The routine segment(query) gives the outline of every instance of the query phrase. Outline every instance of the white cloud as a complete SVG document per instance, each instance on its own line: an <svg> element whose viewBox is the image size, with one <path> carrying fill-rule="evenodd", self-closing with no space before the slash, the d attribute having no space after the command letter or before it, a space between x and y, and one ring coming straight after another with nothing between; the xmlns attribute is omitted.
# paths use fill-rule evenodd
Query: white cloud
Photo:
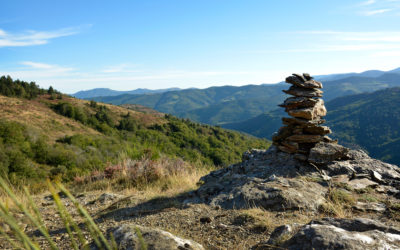
<svg viewBox="0 0 400 250"><path fill-rule="evenodd" d="M381 14L392 11L394 9L379 9L375 10L370 10L361 12L363 15L368 16L372 16L374 15Z"/></svg>
<svg viewBox="0 0 400 250"><path fill-rule="evenodd" d="M366 6L371 5L377 2L374 0L368 0L366 1L361 3L360 5L362 6Z"/></svg>
<svg viewBox="0 0 400 250"><path fill-rule="evenodd" d="M30 46L47 44L51 39L68 36L74 35L79 33L85 28L91 27L89 25L85 25L85 26L65 28L57 30L51 31L39 31L31 30L20 33L13 33L4 31L0 29L0 47L13 47Z"/></svg>
<svg viewBox="0 0 400 250"><path fill-rule="evenodd" d="M140 72L140 70L137 70L135 65L124 63L125 64L121 64L110 66L108 67L101 71L104 73L129 73Z"/></svg>

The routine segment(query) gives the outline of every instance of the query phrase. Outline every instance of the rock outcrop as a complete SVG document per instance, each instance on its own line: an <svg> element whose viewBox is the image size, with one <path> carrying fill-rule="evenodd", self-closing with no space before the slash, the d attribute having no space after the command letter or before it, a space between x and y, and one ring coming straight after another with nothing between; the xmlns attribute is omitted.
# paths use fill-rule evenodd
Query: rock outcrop
<svg viewBox="0 0 400 250"><path fill-rule="evenodd" d="M319 206L326 202L325 198L328 188L326 181L345 184L355 190L369 187L382 189L393 197L400 192L397 188L400 187L400 169L396 166L371 158L362 151L347 149L337 144L319 143L311 150L311 155L318 164L319 171L308 162L297 159L297 155L283 152L273 145L267 150L252 150L245 153L242 162L213 172L201 178L202 185L197 190L192 192L192 197L185 203L207 203L213 206L220 206L227 209L238 208L261 207L265 209L277 211L299 209L310 211L317 211ZM322 173L325 179L319 182L307 181L307 179L320 179ZM322 153L326 151L326 159Z"/></svg>
<svg viewBox="0 0 400 250"><path fill-rule="evenodd" d="M178 249L183 250L204 250L203 246L191 240L183 239L174 235L170 233L159 229L140 226L132 224L125 224L115 228L112 232L114 238L117 245L118 249L125 249L138 250L143 249L156 250L160 249L167 250L174 250Z"/></svg>
<svg viewBox="0 0 400 250"><path fill-rule="evenodd" d="M327 113L322 100L318 98L322 95L322 84L316 81L308 74L299 75L294 74L285 80L293 85L287 92L295 96L287 99L282 105L292 117L282 119L285 125L274 138L274 144L267 150L254 150L244 153L242 162L213 172L201 178L202 185L198 190L194 191L191 198L185 202L190 203L204 202L214 206L220 206L224 208L239 208L260 207L270 210L286 210L301 209L309 211L318 211L318 208L326 202L326 195L332 181L336 185L346 185L353 190L362 190L366 188L378 188L389 194L394 198L400 197L400 171L398 167L369 157L366 153L360 150L351 150L338 144L327 136L332 131L327 127L319 125L325 121L321 119ZM366 210L372 209L359 204L357 208Z"/></svg>
<svg viewBox="0 0 400 250"><path fill-rule="evenodd" d="M271 244L277 248L290 249L313 249L317 250L334 249L358 249L362 250L369 249L400 249L400 230L387 226L374 220L358 218L359 219L347 219L323 218L323 219L310 222L310 223L301 227L297 225L287 225L276 228L269 239L266 244L260 243L252 249L271 249Z"/></svg>
<svg viewBox="0 0 400 250"><path fill-rule="evenodd" d="M280 106L284 107L290 118L283 118L283 122L284 126L280 128L277 134L273 136L273 143L280 150L287 153L304 155L306 157L299 157L299 159L307 159L310 149L314 147L317 142L335 142L327 136L331 131L327 126L321 126L325 121L321 118L326 115L327 111L324 104L324 102L321 98L323 93L321 90L323 84L312 79L310 75L305 73L304 75L294 74L286 78L286 82L293 85L288 90L284 90L284 93L295 96L287 98Z"/></svg>

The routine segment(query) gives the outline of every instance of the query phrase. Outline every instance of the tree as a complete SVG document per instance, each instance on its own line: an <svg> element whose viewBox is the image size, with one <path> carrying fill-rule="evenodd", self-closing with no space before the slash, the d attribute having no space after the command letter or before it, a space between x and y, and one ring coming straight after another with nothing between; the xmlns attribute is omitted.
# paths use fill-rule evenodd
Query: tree
<svg viewBox="0 0 400 250"><path fill-rule="evenodd" d="M53 93L54 95L54 90L52 86L50 86L48 90L48 94L52 95Z"/></svg>

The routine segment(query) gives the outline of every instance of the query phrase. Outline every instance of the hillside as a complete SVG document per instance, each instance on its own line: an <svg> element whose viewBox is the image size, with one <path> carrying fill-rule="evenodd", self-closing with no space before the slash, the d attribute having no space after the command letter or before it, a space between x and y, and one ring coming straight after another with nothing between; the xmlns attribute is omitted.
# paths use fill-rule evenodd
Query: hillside
<svg viewBox="0 0 400 250"><path fill-rule="evenodd" d="M285 88L284 84L280 83L278 84L250 85L239 87L230 86L216 87L204 89L192 89L147 95L126 95L93 98L96 100L117 105L129 103L143 105L164 113L169 113L181 117L190 119L207 124L218 125L243 121L264 113L274 110L278 104L284 100L285 96L281 90ZM348 95L374 91L385 88L400 86L400 75L394 71L392 73L384 72L367 71L362 74L351 75L347 77L336 80L323 82L325 95L324 96L325 101L329 101L339 97Z"/></svg>
<svg viewBox="0 0 400 250"><path fill-rule="evenodd" d="M1 78L0 86L12 86L12 88L3 88L0 97L0 166L3 171L2 175L10 179L14 183L32 182L43 180L47 177L70 180L76 176L87 174L96 170L101 170L111 163L115 164L126 159L140 159L144 157L151 159L156 159L163 155L172 158L180 158L191 163L212 166L224 166L240 160L242 152L250 148L257 147L265 148L269 146L266 140L261 140L238 133L206 125L202 125L168 115L150 111L134 105L128 109L117 106L76 99L59 93L55 97L54 90L42 90L36 84L34 89L38 92L35 96L27 95L29 86L34 86L24 82L14 81L10 78ZM16 86L20 89L27 89L17 93L12 89ZM12 81L11 85L3 84Z"/></svg>
<svg viewBox="0 0 400 250"><path fill-rule="evenodd" d="M84 99L90 99L95 97L108 96L114 96L126 94L140 95L141 94L161 93L171 91L177 91L181 89L177 88L173 88L163 89L152 90L144 88L141 88L129 91L118 91L107 88L97 88L83 91L79 91L71 95L77 98Z"/></svg>
<svg viewBox="0 0 400 250"><path fill-rule="evenodd" d="M333 131L332 137L338 138L341 143L355 146L354 144L358 145L367 150L372 156L394 164L400 165L400 157L395 153L400 147L400 134L399 130L400 126L400 88L396 87L377 91L372 93L368 93L353 95L337 98L327 103L328 114L326 118L327 124ZM226 128L239 130L260 137L271 138L272 134L278 130L281 125L281 117L285 115L282 109L260 115L256 117L242 122L222 125Z"/></svg>

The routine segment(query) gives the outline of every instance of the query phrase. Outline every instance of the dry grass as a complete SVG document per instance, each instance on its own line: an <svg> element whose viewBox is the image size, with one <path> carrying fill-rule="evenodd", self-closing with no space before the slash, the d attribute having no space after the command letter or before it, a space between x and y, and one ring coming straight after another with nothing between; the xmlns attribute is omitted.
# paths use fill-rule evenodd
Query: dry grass
<svg viewBox="0 0 400 250"><path fill-rule="evenodd" d="M91 128L85 126L78 122L63 116L57 114L46 105L38 100L32 100L13 98L2 96L0 96L0 119L4 119L8 121L14 121L26 125L31 128L32 133L45 134L48 136L50 142L55 142L58 138L72 135L80 133L81 134L98 134L100 133Z"/></svg>
<svg viewBox="0 0 400 250"><path fill-rule="evenodd" d="M163 156L159 159L155 160L144 158L137 160L125 159L120 164L108 166L104 171L95 171L90 175L76 178L73 187L76 192L84 192L97 190L111 192L116 191L121 192L127 195L139 192L148 198L158 196L162 193L165 196L171 196L197 188L197 184L200 178L210 172L211 168L203 165L199 165L195 166L180 159L172 159Z"/></svg>

